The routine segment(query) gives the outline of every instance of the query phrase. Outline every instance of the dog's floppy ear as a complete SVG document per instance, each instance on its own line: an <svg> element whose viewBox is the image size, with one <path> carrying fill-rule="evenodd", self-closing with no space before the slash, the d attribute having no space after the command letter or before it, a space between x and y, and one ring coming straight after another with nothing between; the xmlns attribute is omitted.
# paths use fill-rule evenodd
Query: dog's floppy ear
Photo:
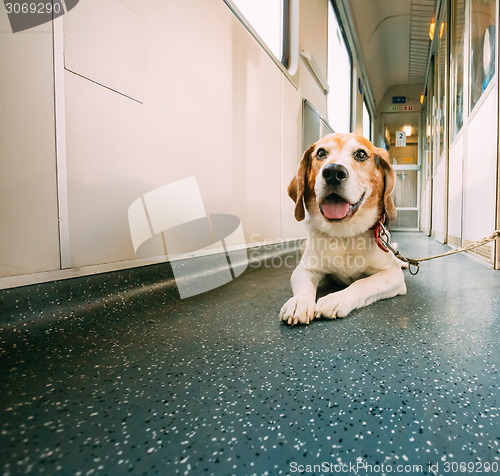
<svg viewBox="0 0 500 476"><path fill-rule="evenodd" d="M389 220L395 220L397 217L397 211L391 194L394 188L395 180L395 174L392 166L389 161L389 155L387 151L377 147L375 154L375 158L377 163L382 169L384 176L383 206Z"/></svg>
<svg viewBox="0 0 500 476"><path fill-rule="evenodd" d="M309 161L309 157L315 146L311 145L304 153L299 163L297 173L292 179L288 186L287 191L289 196L295 203L295 217L297 221L302 221L305 217L305 211L303 199L305 187L305 182Z"/></svg>

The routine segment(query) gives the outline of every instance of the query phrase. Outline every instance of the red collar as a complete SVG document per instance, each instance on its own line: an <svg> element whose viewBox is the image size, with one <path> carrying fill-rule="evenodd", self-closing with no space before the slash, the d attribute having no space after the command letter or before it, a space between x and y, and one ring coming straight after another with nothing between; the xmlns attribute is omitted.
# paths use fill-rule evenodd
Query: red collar
<svg viewBox="0 0 500 476"><path fill-rule="evenodd" d="M380 249L385 252L389 252L389 249L381 242L380 237L382 227L385 223L386 219L386 215L385 212L372 228L373 230L374 228L374 237L377 244Z"/></svg>

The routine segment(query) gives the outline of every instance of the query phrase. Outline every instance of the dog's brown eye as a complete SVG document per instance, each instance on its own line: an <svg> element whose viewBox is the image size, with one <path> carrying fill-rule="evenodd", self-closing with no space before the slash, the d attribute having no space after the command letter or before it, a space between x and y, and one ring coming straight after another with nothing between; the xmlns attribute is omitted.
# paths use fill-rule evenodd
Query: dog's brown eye
<svg viewBox="0 0 500 476"><path fill-rule="evenodd" d="M361 162L366 160L368 159L368 155L365 150L360 149L356 151L354 155L356 160Z"/></svg>
<svg viewBox="0 0 500 476"><path fill-rule="evenodd" d="M326 158L328 154L326 150L322 148L319 148L316 154L317 159L321 160Z"/></svg>

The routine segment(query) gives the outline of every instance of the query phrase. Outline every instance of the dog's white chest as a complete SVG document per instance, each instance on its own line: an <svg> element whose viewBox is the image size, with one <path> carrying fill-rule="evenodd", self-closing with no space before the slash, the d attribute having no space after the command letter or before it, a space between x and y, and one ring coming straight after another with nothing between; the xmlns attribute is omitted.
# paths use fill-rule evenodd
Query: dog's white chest
<svg viewBox="0 0 500 476"><path fill-rule="evenodd" d="M305 267L309 269L318 271L327 274L334 274L347 280L357 279L366 272L367 268L372 266L372 261L369 253L373 254L374 240L370 237L364 234L359 236L344 238L337 238L318 235L309 237L303 258Z"/></svg>

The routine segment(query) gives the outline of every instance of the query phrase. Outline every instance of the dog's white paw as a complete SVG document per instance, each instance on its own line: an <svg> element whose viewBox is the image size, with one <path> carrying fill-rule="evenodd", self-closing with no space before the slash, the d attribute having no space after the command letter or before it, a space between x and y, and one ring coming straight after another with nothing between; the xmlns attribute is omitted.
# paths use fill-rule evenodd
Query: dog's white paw
<svg viewBox="0 0 500 476"><path fill-rule="evenodd" d="M339 317L346 317L356 306L349 297L349 294L344 291L334 292L319 299L316 304L315 311L315 317L321 317L321 316L332 319Z"/></svg>
<svg viewBox="0 0 500 476"><path fill-rule="evenodd" d="M306 297L294 296L287 301L282 307L280 313L280 320L290 325L301 324L309 324L314 319L315 311L315 300Z"/></svg>

